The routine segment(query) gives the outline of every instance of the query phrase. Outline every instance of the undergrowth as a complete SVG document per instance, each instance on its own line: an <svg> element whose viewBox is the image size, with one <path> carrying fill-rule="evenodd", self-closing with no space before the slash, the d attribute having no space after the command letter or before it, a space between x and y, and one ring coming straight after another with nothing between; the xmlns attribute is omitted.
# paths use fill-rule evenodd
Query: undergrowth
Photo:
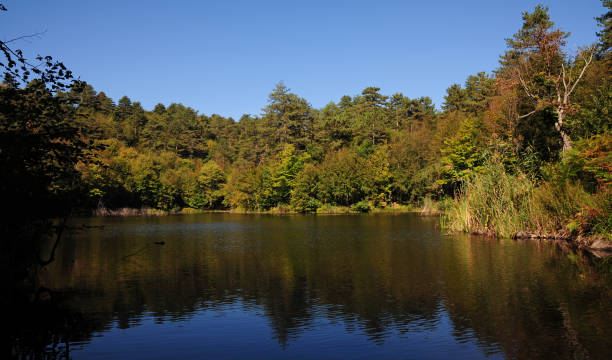
<svg viewBox="0 0 612 360"><path fill-rule="evenodd" d="M475 233L505 237L511 237L520 232L543 234L601 235L605 238L610 238L611 220L610 216L611 200L610 192L588 193L579 182L561 181L545 181L539 184L521 172L514 174L507 172L502 164L491 162L485 166L484 171L465 182L455 201L451 202L442 218L442 225L448 232L462 232Z"/></svg>

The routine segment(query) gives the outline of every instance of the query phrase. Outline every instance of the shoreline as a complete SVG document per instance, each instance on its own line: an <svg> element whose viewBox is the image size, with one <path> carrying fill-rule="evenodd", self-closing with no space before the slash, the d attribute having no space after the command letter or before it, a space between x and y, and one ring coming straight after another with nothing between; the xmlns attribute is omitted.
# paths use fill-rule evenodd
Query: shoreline
<svg viewBox="0 0 612 360"><path fill-rule="evenodd" d="M349 207L339 206L330 206L315 212L301 212L290 210L286 208L275 208L264 211L249 211L241 209L219 210L211 210L186 208L176 211L167 211L148 208L123 208L115 209L99 208L92 211L88 214L84 211L83 215L90 217L129 217L187 215L210 213L219 213L253 215L349 215L406 214L411 213L426 217L433 216L441 216L444 212L427 209L419 209L407 206L397 206L382 208L374 208L366 212L353 210ZM599 236L591 235L587 236L579 235L573 235L567 231L561 231L554 233L544 233L524 231L519 231L512 235L511 239L519 241L531 240L542 241L550 241L562 245L570 246L575 249L586 251L599 258L606 258L612 256L612 242ZM472 235L494 238L500 237L492 233L470 232Z"/></svg>
<svg viewBox="0 0 612 360"><path fill-rule="evenodd" d="M568 246L576 250L586 251L598 258L607 258L612 256L612 241L605 240L603 237L595 235L589 235L585 236L581 235L573 235L567 231L552 233L543 233L523 231L520 231L509 237L513 240L518 241L540 241L551 242L563 246ZM499 236L490 233L472 232L469 234L491 238L500 238Z"/></svg>
<svg viewBox="0 0 612 360"><path fill-rule="evenodd" d="M84 211L81 213L85 216L118 217L143 216L158 216L181 215L186 215L206 213L216 213L274 215L307 215L362 214L382 214L405 213L418 213L427 216L437 216L441 213L425 212L419 209L407 206L400 206L380 208L372 208L368 211L363 211L353 210L349 207L343 206L329 206L331 207L322 208L314 212L301 212L284 208L273 208L269 210L256 211L240 209L217 210L209 209L201 209L185 208L178 210L162 210L150 208L121 208L115 209L99 208L89 211Z"/></svg>

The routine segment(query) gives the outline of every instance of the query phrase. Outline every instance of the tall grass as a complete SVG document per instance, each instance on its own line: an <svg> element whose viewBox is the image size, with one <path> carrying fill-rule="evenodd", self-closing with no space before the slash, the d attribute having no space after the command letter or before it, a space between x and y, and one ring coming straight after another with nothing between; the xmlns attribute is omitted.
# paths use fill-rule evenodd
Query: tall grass
<svg viewBox="0 0 612 360"><path fill-rule="evenodd" d="M422 206L419 211L420 215L426 216L435 215L439 215L444 214L446 210L453 201L453 199L448 197L443 198L439 200L434 200L429 196L423 197L423 202Z"/></svg>
<svg viewBox="0 0 612 360"><path fill-rule="evenodd" d="M418 211L418 209L408 204L408 205L396 203L392 203L384 207L373 207L370 212L371 213L376 213L374 214L383 213L403 213L414 212Z"/></svg>
<svg viewBox="0 0 612 360"><path fill-rule="evenodd" d="M432 200L430 196L426 196L423 200L423 205L420 211L421 216L422 215L436 215L440 213L438 209L434 200Z"/></svg>
<svg viewBox="0 0 612 360"><path fill-rule="evenodd" d="M168 215L170 212L162 210L149 208L127 208L127 207L115 209L111 209L104 207L99 207L93 210L93 216L117 216L121 217L134 216L161 216Z"/></svg>
<svg viewBox="0 0 612 360"><path fill-rule="evenodd" d="M442 219L442 225L448 232L466 232L507 237L511 237L520 232L528 232L538 234L560 234L569 232L567 225L580 216L582 210L594 206L593 196L588 193L579 185L567 183L558 185L546 183L537 186L535 182L523 174L512 175L506 172L502 164L491 163L486 166L485 171L465 183L458 197L449 206Z"/></svg>

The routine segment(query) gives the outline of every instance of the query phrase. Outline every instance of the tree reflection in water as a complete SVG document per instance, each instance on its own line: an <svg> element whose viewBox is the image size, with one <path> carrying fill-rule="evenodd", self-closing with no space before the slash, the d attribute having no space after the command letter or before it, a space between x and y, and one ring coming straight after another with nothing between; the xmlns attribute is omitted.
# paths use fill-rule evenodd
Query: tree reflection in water
<svg viewBox="0 0 612 360"><path fill-rule="evenodd" d="M466 237L444 237L436 227L437 219L412 216L255 216L220 214L204 214L196 216L153 218L92 219L87 221L106 227L76 236L63 244L57 261L40 274L41 281L49 288L69 293L64 300L55 299L30 317L15 321L14 351L20 354L41 352L46 345L56 351L67 346L59 344L87 342L93 334L116 327L123 329L138 326L145 318L153 318L158 323L185 321L205 311L215 312L230 304L239 305L244 311L265 315L274 336L283 348L300 341L302 333L316 331L321 322L343 325L344 331L363 335L375 343L384 345L390 337L431 331L442 326L443 318L448 317L455 342L474 341L484 354L502 353L509 358L566 358L578 356L605 357L611 353L612 343L606 335L612 330L610 302L612 295L610 276L595 269L585 255L567 253L552 244ZM44 324L41 337L34 324ZM165 246L153 244L163 238Z"/></svg>

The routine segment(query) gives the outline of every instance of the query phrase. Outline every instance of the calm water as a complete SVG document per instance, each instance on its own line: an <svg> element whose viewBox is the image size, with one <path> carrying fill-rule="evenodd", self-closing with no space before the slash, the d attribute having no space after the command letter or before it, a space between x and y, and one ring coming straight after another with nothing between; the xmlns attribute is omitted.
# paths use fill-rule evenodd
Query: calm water
<svg viewBox="0 0 612 360"><path fill-rule="evenodd" d="M139 218L96 218L83 221L93 228L73 236L61 244L59 258L40 273L41 283L63 295L57 325L46 350L60 357L68 353L71 358L198 358L230 359L237 358L412 358L416 359L535 358L612 359L612 281L609 272L594 269L585 256L562 251L553 244L442 235L435 219L411 215L327 216L268 216L221 214Z"/></svg>

